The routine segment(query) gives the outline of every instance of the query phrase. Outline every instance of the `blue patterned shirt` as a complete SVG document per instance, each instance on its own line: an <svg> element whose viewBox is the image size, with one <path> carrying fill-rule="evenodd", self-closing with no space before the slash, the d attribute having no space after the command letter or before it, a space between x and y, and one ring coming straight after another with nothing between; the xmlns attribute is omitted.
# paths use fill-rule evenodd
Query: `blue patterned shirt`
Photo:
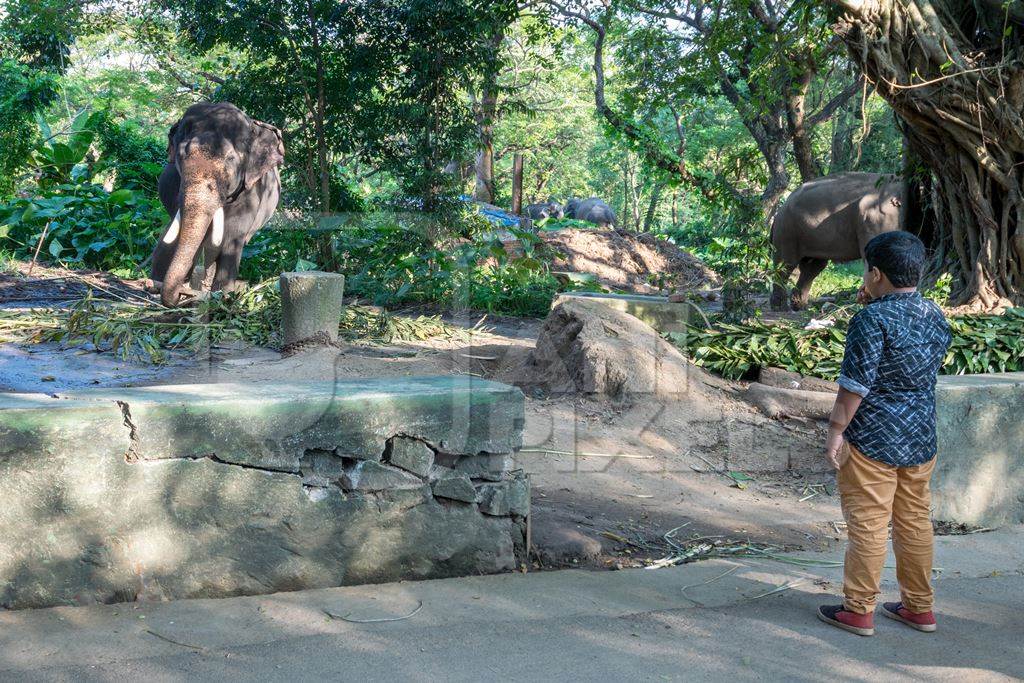
<svg viewBox="0 0 1024 683"><path fill-rule="evenodd" d="M935 415L935 387L937 374L951 340L950 329L940 308L917 292L888 294L869 303L851 319L847 333L845 353L838 382L844 389L862 396L863 400L844 434L845 439L867 457L899 467L919 465L931 460L936 454Z"/></svg>

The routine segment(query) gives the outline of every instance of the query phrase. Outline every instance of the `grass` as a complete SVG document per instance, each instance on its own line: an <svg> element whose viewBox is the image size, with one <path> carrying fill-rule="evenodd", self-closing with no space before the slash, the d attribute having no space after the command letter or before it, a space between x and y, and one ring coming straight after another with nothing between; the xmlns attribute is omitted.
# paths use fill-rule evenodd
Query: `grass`
<svg viewBox="0 0 1024 683"><path fill-rule="evenodd" d="M811 298L843 292L855 291L861 284L864 266L862 259L851 262L838 264L830 263L826 268L814 281L811 288Z"/></svg>

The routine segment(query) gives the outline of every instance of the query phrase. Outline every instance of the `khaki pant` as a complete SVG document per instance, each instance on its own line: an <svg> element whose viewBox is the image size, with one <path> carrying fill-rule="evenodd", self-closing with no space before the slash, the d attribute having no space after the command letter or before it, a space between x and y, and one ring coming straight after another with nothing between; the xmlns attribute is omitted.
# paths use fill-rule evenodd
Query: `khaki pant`
<svg viewBox="0 0 1024 683"><path fill-rule="evenodd" d="M848 545L845 558L844 581L845 609L862 614L873 612L880 589L881 576L886 556L888 524L891 519L893 545L903 606L911 612L920 613L932 610L934 595L931 583L933 555L933 532L930 517L930 480L936 459L918 466L898 468L869 458L847 443L849 456L838 473L838 485L844 517L848 527Z"/></svg>

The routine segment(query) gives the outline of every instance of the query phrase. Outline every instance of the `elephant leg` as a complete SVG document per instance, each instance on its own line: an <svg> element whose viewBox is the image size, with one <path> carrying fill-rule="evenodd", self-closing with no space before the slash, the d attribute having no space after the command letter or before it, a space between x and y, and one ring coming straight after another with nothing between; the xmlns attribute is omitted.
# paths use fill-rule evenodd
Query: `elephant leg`
<svg viewBox="0 0 1024 683"><path fill-rule="evenodd" d="M225 242L222 246L215 264L216 272L212 287L215 291L219 290L230 291L234 289L238 275L244 246L246 241L242 235L232 238L226 237Z"/></svg>
<svg viewBox="0 0 1024 683"><path fill-rule="evenodd" d="M797 265L792 265L776 259L776 278L772 285L772 290L770 304L771 310L778 311L783 310L786 306L786 298L789 279Z"/></svg>
<svg viewBox="0 0 1024 683"><path fill-rule="evenodd" d="M807 307L809 299L811 286L814 280L828 265L828 261L824 259L805 258L801 260L799 267L799 275L796 287L793 292L791 299L791 305L794 310L801 310Z"/></svg>
<svg viewBox="0 0 1024 683"><path fill-rule="evenodd" d="M161 236L151 256L151 279L159 282L163 282L172 259L176 250L177 241L170 244L165 243Z"/></svg>

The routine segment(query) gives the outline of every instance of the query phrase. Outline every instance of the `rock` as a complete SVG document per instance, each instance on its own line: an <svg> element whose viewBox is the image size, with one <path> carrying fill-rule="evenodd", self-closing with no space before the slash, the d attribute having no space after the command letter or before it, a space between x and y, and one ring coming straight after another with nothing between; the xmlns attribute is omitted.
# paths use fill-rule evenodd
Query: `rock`
<svg viewBox="0 0 1024 683"><path fill-rule="evenodd" d="M511 514L523 517L529 516L530 512L530 481L527 475L523 474L522 475L510 480L508 486L508 493L509 507Z"/></svg>
<svg viewBox="0 0 1024 683"><path fill-rule="evenodd" d="M538 556L545 565L561 566L570 564L589 563L596 560L602 555L603 547L601 540L582 531L571 521L548 515L536 515L532 527L532 541Z"/></svg>
<svg viewBox="0 0 1024 683"><path fill-rule="evenodd" d="M345 473L344 461L332 451L321 449L309 449L303 454L299 464L304 484L314 486L327 486L340 480Z"/></svg>
<svg viewBox="0 0 1024 683"><path fill-rule="evenodd" d="M837 383L814 377L806 377L797 373L774 367L763 367L759 373L759 383L766 385L781 388L830 393L835 396L839 387Z"/></svg>
<svg viewBox="0 0 1024 683"><path fill-rule="evenodd" d="M459 459L454 468L456 472L466 475L472 479L483 479L491 481L500 481L506 472L512 469L513 463L511 455L507 454L482 454L484 455L466 456Z"/></svg>
<svg viewBox="0 0 1024 683"><path fill-rule="evenodd" d="M477 492L473 484L467 476L455 476L436 481L433 485L433 495L437 497L469 503L475 503L477 498Z"/></svg>
<svg viewBox="0 0 1024 683"><path fill-rule="evenodd" d="M323 334L332 342L337 340L342 307L345 280L343 275L316 271L282 273L280 279L283 345L287 346Z"/></svg>
<svg viewBox="0 0 1024 683"><path fill-rule="evenodd" d="M531 388L539 386L552 393L582 393L624 398L634 394L647 394L675 398L699 398L709 386L726 386L724 381L713 377L688 361L678 349L666 341L650 326L627 313L613 309L597 301L581 298L566 301L554 307L545 321L534 350L521 372L521 384Z"/></svg>
<svg viewBox="0 0 1024 683"><path fill-rule="evenodd" d="M387 490L420 488L424 483L418 478L405 471L373 461L359 461L347 470L342 478L342 485L345 490L365 492L373 492Z"/></svg>
<svg viewBox="0 0 1024 683"><path fill-rule="evenodd" d="M423 441L406 437L398 436L390 439L387 460L390 464L408 471L421 477L428 477L434 462L434 451Z"/></svg>
<svg viewBox="0 0 1024 683"><path fill-rule="evenodd" d="M745 398L767 416L774 418L794 418L829 419L835 400L835 394L774 387L758 383L751 383L745 393Z"/></svg>
<svg viewBox="0 0 1024 683"><path fill-rule="evenodd" d="M506 516L510 514L511 509L510 505L509 482L500 482L498 483L490 483L481 485L478 492L478 496L479 508L482 513L493 516Z"/></svg>

